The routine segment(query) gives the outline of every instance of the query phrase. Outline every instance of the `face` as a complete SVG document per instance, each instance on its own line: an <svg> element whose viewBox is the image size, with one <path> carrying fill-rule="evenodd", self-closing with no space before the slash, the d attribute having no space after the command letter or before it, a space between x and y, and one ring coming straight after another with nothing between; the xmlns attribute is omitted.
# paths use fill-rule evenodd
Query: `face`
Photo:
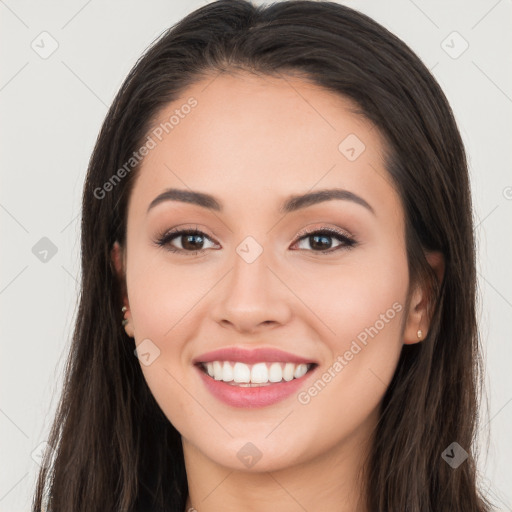
<svg viewBox="0 0 512 512"><path fill-rule="evenodd" d="M128 206L126 246L113 255L124 264L129 312L127 331L136 339L142 372L159 406L189 446L218 465L252 471L274 470L363 447L377 421L379 405L392 378L403 343L413 342L419 326L419 296L414 295L410 311L405 308L409 282L402 205L383 164L383 143L376 128L350 110L350 101L298 78L280 79L239 74L206 79L190 87L158 116L155 127L175 116L172 130L152 132L155 144L143 161ZM264 353L249 361L237 352L214 356L212 378L194 363L209 359L203 354L220 349L278 349L286 354ZM284 381L263 386L233 386L222 381L233 379L223 361L230 361L238 380L259 375L263 363L273 378ZM215 198L202 205L167 195L154 200L169 189L206 194ZM341 192L337 196L290 201L295 196L335 189ZM298 367L285 365L298 359L308 362L306 375L287 380ZM253 466L246 462L245 452L260 458Z"/></svg>

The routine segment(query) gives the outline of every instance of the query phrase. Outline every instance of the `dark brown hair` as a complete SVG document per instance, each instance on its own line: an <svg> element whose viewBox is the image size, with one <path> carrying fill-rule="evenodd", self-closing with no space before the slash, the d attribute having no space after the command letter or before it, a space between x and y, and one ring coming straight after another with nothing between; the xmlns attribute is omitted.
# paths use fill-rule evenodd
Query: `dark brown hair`
<svg viewBox="0 0 512 512"><path fill-rule="evenodd" d="M162 510L184 512L188 490L180 434L163 414L147 386L134 353L134 343L121 328L123 283L118 281L110 259L113 242L125 240L127 204L137 173L138 165L101 198L96 193L129 158L146 137L157 114L191 84L215 73L249 72L267 76L299 76L353 101L360 114L375 125L386 144L385 167L401 198L405 214L407 251L411 282L430 282L432 319L426 340L403 348L396 372L386 393L365 474L364 498L371 512L487 511L488 507L477 491L473 445L481 380L475 307L476 279L472 210L465 150L450 107L437 81L405 43L367 16L338 3L317 1L288 1L257 7L243 0L219 0L194 11L162 35L137 62L122 85L106 117L89 163L83 196L82 217L82 271L78 313L59 406L48 441L56 451L53 461L47 453L37 484L32 510L39 511L46 500L51 512ZM469 458L454 470L440 455L454 441L469 453ZM441 251L445 259L445 278L439 284L423 253L428 250Z"/></svg>

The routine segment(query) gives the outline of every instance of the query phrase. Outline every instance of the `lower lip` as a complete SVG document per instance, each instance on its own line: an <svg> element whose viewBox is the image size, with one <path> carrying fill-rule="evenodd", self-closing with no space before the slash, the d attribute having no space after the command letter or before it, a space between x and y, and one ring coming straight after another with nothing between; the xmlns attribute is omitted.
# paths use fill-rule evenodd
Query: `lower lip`
<svg viewBox="0 0 512 512"><path fill-rule="evenodd" d="M195 367L208 390L217 398L223 402L231 406L243 408L256 408L268 406L281 401L293 394L298 392L305 382L315 371L317 367L315 366L302 377L288 381L255 387L249 387L233 386L222 381L216 380L203 371L196 365Z"/></svg>

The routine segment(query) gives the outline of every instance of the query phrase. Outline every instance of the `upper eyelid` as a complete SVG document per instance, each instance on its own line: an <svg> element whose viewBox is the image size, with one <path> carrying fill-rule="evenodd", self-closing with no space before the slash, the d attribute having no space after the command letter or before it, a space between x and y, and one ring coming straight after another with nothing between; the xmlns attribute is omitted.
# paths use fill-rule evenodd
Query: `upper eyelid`
<svg viewBox="0 0 512 512"><path fill-rule="evenodd" d="M348 231L341 228L335 228L328 226L319 226L312 228L304 228L297 233L297 238L300 239L318 232L327 232L332 235L338 235L350 239L355 239L355 237L350 233Z"/></svg>
<svg viewBox="0 0 512 512"><path fill-rule="evenodd" d="M211 240L214 241L215 238L218 238L214 235L210 235L202 229L198 227L178 227L164 232L160 238L165 238L169 237L171 239L175 238L179 236L183 236L184 234L189 233L195 234L204 235Z"/></svg>
<svg viewBox="0 0 512 512"><path fill-rule="evenodd" d="M307 227L299 231L293 243L294 245L298 242L305 238L319 232L326 232L330 236L334 237L338 236L343 239L349 240L355 244L356 240L355 237L346 231L340 228L335 228L327 226L319 226L311 228ZM191 234L203 235L211 241L217 244L216 237L210 235L198 227L180 227L174 228L166 232L161 237L157 238L160 240L167 239L167 243L186 234Z"/></svg>

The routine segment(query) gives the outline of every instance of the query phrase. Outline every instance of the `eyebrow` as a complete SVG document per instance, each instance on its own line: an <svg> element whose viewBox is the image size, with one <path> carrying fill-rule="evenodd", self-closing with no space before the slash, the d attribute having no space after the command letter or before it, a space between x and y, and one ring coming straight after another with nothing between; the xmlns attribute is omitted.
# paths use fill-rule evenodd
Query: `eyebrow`
<svg viewBox="0 0 512 512"><path fill-rule="evenodd" d="M352 192L342 189L337 188L333 189L325 189L298 195L290 195L279 208L279 212L283 214L289 213L323 202L331 200L346 200L361 205L375 215L375 211L367 201ZM170 188L157 196L149 205L147 212L159 204L166 201L176 201L193 204L208 209L215 211L222 212L223 208L222 203L212 196L205 193L188 190Z"/></svg>

